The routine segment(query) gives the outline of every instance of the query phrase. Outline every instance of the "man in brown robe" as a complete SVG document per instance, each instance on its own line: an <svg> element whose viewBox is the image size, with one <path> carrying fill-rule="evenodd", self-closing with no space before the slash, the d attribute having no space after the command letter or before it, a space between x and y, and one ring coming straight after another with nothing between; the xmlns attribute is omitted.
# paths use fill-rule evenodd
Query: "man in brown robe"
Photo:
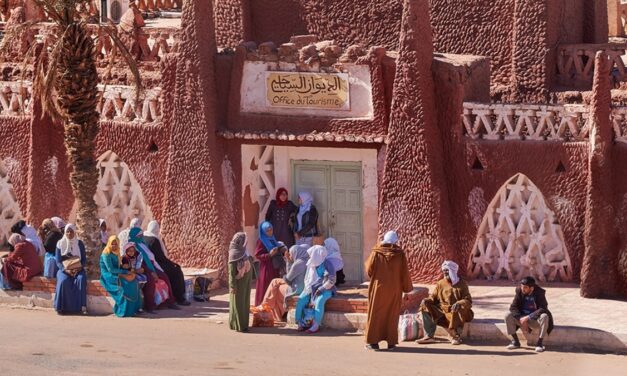
<svg viewBox="0 0 627 376"><path fill-rule="evenodd" d="M398 238L395 232L391 231L385 234L382 243L374 247L365 265L370 280L368 300L368 314L365 334L366 338L366 349L373 350L379 350L379 341L386 341L388 350L394 349L398 342L398 323L402 300L402 293L409 293L414 289L409 274L408 265L404 251L397 244Z"/></svg>
<svg viewBox="0 0 627 376"><path fill-rule="evenodd" d="M420 307L422 314L425 336L415 342L422 344L431 343L435 342L434 337L437 324L447 329L450 337L451 344L458 345L461 343L461 334L465 323L471 321L474 316L472 309L472 300L467 283L457 276L458 269L458 265L452 261L445 261L442 266L442 270L444 277L438 281L433 292L430 297L423 300Z"/></svg>

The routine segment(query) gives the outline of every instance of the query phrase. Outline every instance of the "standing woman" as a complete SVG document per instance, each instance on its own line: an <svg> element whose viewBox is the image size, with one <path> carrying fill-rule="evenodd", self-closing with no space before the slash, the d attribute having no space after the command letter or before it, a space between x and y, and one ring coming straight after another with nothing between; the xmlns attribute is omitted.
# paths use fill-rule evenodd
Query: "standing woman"
<svg viewBox="0 0 627 376"><path fill-rule="evenodd" d="M259 270L259 275L256 282L255 306L259 306L263 300L266 290L273 279L280 277L280 270L281 266L284 261L280 250L284 247L277 241L273 235L273 226L268 222L263 222L260 227L259 232L259 238L256 245L255 254L260 263Z"/></svg>
<svg viewBox="0 0 627 376"><path fill-rule="evenodd" d="M58 271L55 255L56 253L57 244L63 236L63 233L51 219L45 219L38 231L40 237L43 241L43 245L46 252L44 258L44 277L50 279L55 278Z"/></svg>
<svg viewBox="0 0 627 376"><path fill-rule="evenodd" d="M299 205L296 217L295 239L297 244L306 244L312 247L313 243L313 237L318 236L319 234L317 222L318 220L318 214L317 210L313 204L313 198L311 194L307 192L301 192L299 195Z"/></svg>
<svg viewBox="0 0 627 376"><path fill-rule="evenodd" d="M229 301L229 321L230 329L240 332L248 332L249 320L251 284L253 270L251 262L251 258L246 251L246 234L243 232L238 232L234 236L230 244L229 251L228 267L230 296Z"/></svg>
<svg viewBox="0 0 627 376"><path fill-rule="evenodd" d="M76 313L81 312L87 315L87 279L85 271L86 261L85 247L82 241L77 238L75 225L71 224L66 224L63 238L58 242L55 256L58 269L54 305L55 310L60 314Z"/></svg>
<svg viewBox="0 0 627 376"><path fill-rule="evenodd" d="M168 258L168 252L160 235L160 227L157 221L153 220L148 225L147 230L144 234L144 241L150 250L154 254L155 260L169 278L174 296L176 300L177 304L186 306L191 304L185 299L185 286L184 275L180 266Z"/></svg>
<svg viewBox="0 0 627 376"><path fill-rule="evenodd" d="M284 243L289 248L295 244L293 223L290 223L293 216L298 210L298 208L292 201L288 200L288 191L284 188L279 188L276 194L276 199L272 200L266 213L265 220L271 223L274 229L274 235L276 239Z"/></svg>
<svg viewBox="0 0 627 376"><path fill-rule="evenodd" d="M115 301L114 310L115 315L119 317L130 317L135 315L141 307L141 300L139 292L138 282L135 278L135 273L121 268L121 258L118 237L112 234L109 238L100 258L100 268L101 274L100 283Z"/></svg>

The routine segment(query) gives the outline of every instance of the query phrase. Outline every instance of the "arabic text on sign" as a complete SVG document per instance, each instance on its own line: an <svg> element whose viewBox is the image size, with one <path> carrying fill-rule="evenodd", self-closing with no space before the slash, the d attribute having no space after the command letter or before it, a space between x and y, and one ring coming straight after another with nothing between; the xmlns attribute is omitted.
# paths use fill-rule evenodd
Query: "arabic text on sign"
<svg viewBox="0 0 627 376"><path fill-rule="evenodd" d="M267 72L266 79L267 97L267 101L270 106L289 107L299 107L325 109L346 110L350 110L348 76L345 74L329 74L286 72Z"/></svg>

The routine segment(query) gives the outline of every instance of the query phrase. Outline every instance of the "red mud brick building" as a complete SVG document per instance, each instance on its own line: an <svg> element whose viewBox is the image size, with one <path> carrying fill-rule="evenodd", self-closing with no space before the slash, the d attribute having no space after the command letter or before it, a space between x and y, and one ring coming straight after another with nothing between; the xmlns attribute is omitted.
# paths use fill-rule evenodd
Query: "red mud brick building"
<svg viewBox="0 0 627 376"><path fill-rule="evenodd" d="M623 91L625 43L608 43L607 1L559 0L398 0L392 1L258 0L209 1L183 1L181 28L142 28L150 45L139 63L146 88L136 104L125 67L114 68L113 83L105 87L97 146L101 178L96 199L102 216L115 230L126 227L133 216L159 220L172 257L185 266L225 268L228 242L235 231L245 229L253 238L278 187L288 188L292 200L301 189L313 192L323 232L339 240L349 281L366 281L363 264L380 233L395 228L409 257L412 277L417 283L436 280L442 260L455 259L469 279L517 279L530 273L543 281L577 281L587 297L627 297L627 174L627 97ZM5 240L10 224L22 217L35 224L55 214L71 219L73 203L60 125L41 117L41 105L31 97L29 82L21 82L17 58L4 63L0 94L0 242ZM45 43L45 23L32 40ZM103 60L111 52L105 44L99 46Z"/></svg>

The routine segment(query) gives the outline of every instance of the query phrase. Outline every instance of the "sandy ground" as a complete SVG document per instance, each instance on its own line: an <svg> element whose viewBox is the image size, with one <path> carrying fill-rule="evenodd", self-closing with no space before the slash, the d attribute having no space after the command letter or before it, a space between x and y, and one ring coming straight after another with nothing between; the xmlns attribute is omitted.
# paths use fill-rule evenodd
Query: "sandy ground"
<svg viewBox="0 0 627 376"><path fill-rule="evenodd" d="M454 347L447 343L420 346L413 343L405 343L395 352L369 352L363 349L363 336L329 331L313 335L300 334L288 328L254 329L247 334L229 331L227 322L221 324L201 319L168 319L166 310L155 316L121 319L111 316L99 317L59 316L49 310L35 310L0 307L0 346L0 374L5 375L86 375L128 375L148 373L158 375L416 375L527 375L542 374L575 376L579 375L622 374L627 363L625 356L546 351L542 355L524 348L514 352L506 351L502 344L469 343Z"/></svg>

